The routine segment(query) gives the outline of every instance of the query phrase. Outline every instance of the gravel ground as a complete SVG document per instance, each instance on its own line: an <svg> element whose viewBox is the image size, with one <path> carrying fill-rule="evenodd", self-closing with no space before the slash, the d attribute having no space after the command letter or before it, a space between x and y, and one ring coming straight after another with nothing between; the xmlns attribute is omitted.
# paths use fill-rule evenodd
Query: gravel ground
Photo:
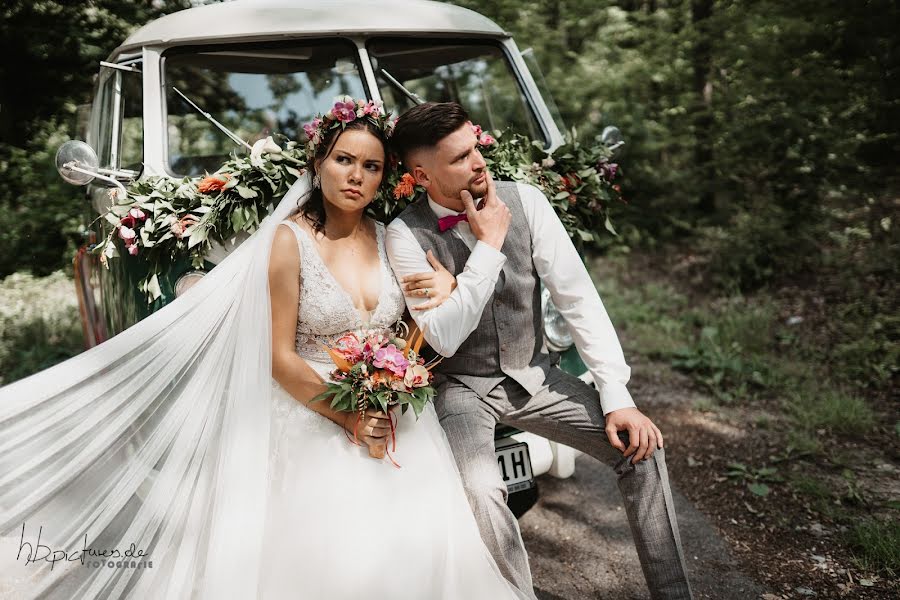
<svg viewBox="0 0 900 600"><path fill-rule="evenodd" d="M576 460L576 473L572 478L561 480L546 476L539 478L540 501L519 521L529 554L537 596L542 600L582 600L603 598L632 599L650 599L612 471L585 455ZM738 600L760 597L765 590L738 570L726 544L706 518L691 505L677 490L673 490L681 535L694 594L697 599Z"/></svg>

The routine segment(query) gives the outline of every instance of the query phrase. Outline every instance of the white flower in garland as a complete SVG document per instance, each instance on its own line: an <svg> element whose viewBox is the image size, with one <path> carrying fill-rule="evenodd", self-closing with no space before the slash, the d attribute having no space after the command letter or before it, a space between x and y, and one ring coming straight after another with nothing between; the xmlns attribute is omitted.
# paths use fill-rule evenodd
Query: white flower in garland
<svg viewBox="0 0 900 600"><path fill-rule="evenodd" d="M262 168L266 162L262 158L262 154L275 155L280 155L282 151L281 147L275 143L272 136L269 136L264 139L260 139L254 143L251 149L250 158L251 165L257 168Z"/></svg>

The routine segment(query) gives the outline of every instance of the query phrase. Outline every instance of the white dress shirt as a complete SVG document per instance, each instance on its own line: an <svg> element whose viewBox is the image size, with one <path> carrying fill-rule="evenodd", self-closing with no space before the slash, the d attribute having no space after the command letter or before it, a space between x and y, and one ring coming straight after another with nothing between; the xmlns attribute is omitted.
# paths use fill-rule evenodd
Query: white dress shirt
<svg viewBox="0 0 900 600"><path fill-rule="evenodd" d="M567 324L578 352L590 372L599 392L604 415L615 410L636 406L626 386L630 375L617 335L587 270L561 222L544 194L534 186L519 183L517 187L532 239L532 259L540 278ZM445 234L457 236L472 250L463 271L456 275L457 287L446 301L437 307L423 311L410 311L416 323L424 331L427 342L441 355L451 357L479 323L485 305L493 290L506 259L501 252L475 238L468 223L463 220ZM396 219L387 227L385 243L391 265L398 279L413 273L433 271L425 252L402 219ZM438 218L458 213L436 203L429 197L429 205ZM405 296L409 309L427 301L423 296Z"/></svg>

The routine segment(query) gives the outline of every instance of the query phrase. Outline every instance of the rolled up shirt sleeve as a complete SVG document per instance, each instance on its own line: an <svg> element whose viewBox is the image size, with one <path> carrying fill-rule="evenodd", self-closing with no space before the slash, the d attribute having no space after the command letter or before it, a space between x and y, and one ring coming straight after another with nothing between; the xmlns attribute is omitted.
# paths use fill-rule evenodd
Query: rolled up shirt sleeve
<svg viewBox="0 0 900 600"><path fill-rule="evenodd" d="M493 290L506 259L505 255L489 245L479 241L475 244L462 272L456 275L457 287L441 305L422 311L411 309L425 302L428 298L405 295L406 303L414 320L425 335L425 339L434 350L445 357L451 357L474 330L479 322L484 308ZM406 224L401 219L395 219L386 229L385 244L391 266L398 281L404 276L434 270L427 259L426 250L422 248Z"/></svg>
<svg viewBox="0 0 900 600"><path fill-rule="evenodd" d="M636 406L626 386L630 378L630 368L626 363L620 343L609 316L581 258L557 215L544 194L534 186L519 184L519 190L533 240L533 261L540 278L550 293L552 300L567 324L577 350L592 376L600 395L600 402L604 415L619 409Z"/></svg>

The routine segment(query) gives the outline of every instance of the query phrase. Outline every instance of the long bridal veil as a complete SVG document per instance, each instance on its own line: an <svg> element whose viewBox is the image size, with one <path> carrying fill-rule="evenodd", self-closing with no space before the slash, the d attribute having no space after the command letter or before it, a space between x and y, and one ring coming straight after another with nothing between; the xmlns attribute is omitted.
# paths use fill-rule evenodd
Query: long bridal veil
<svg viewBox="0 0 900 600"><path fill-rule="evenodd" d="M301 176L254 234L180 298L108 341L58 365L0 389L0 597L83 598L254 598L260 570L267 490L267 470L271 400L271 326L267 264L276 227L308 196L309 180Z"/></svg>

